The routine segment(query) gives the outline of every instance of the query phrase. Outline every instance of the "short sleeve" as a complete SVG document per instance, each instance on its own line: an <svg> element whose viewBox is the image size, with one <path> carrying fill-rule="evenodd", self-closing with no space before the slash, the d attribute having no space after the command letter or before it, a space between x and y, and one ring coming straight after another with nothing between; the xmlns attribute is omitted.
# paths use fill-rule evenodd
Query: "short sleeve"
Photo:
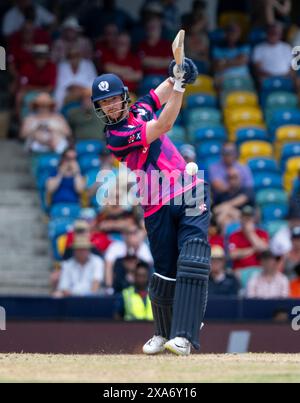
<svg viewBox="0 0 300 403"><path fill-rule="evenodd" d="M124 128L117 130L109 130L107 133L107 148L113 152L115 156L120 158L124 157L134 150L141 149L147 146L146 135L146 121L132 128L125 126Z"/></svg>

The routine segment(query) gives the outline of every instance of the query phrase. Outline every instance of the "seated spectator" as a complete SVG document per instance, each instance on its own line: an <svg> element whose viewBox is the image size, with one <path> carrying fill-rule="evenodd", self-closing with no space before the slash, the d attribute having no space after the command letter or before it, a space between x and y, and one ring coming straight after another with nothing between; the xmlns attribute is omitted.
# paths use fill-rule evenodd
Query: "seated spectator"
<svg viewBox="0 0 300 403"><path fill-rule="evenodd" d="M229 247L230 257L233 263L233 269L236 270L260 266L259 255L269 249L269 238L267 232L257 228L255 224L255 211L253 207L249 206L245 206L241 212L241 230L233 233L229 238Z"/></svg>
<svg viewBox="0 0 300 403"><path fill-rule="evenodd" d="M50 177L46 183L46 188L48 196L51 200L51 205L59 203L80 203L80 199L81 195L85 188L85 178L81 174L79 165L76 159L77 158L76 151L70 148L63 153L61 160L59 164L58 171L53 177Z"/></svg>
<svg viewBox="0 0 300 403"><path fill-rule="evenodd" d="M8 36L20 30L23 24L28 13L33 13L35 16L34 22L36 27L50 26L54 24L56 20L55 16L46 9L40 5L35 5L32 0L16 0L14 6L8 10L4 16L2 26L2 32L4 36Z"/></svg>
<svg viewBox="0 0 300 403"><path fill-rule="evenodd" d="M192 5L192 9L191 12L187 13L182 16L182 25L185 30L188 31L191 26L196 26L198 32L206 32L208 29L208 24L206 8L206 1L204 0L194 0Z"/></svg>
<svg viewBox="0 0 300 403"><path fill-rule="evenodd" d="M221 193L217 193L214 198L214 206L213 211L216 217L217 224L223 229L229 224L233 222L240 221L242 208L248 205L254 206L254 195L252 190L245 187L242 182L239 171L236 168L232 167L227 170L227 179L229 187L228 191Z"/></svg>
<svg viewBox="0 0 300 403"><path fill-rule="evenodd" d="M118 305L116 314L115 316L117 320L122 318L126 321L135 321L139 320L148 321L152 321L153 317L152 308L148 290L149 284L149 280L150 274L148 265L144 263L139 263L135 271L135 278L134 285L123 290L122 293L122 297L118 301Z"/></svg>
<svg viewBox="0 0 300 403"><path fill-rule="evenodd" d="M224 250L225 246L225 241L224 237L221 232L221 228L218 225L216 221L215 216L213 213L212 215L209 228L209 244L212 246L219 246L223 248Z"/></svg>
<svg viewBox="0 0 300 403"><path fill-rule="evenodd" d="M139 47L139 54L142 61L143 69L145 76L150 75L157 75L166 76L166 74L169 64L173 57L172 52L171 42L168 41L162 38L162 19L159 17L153 17L146 22L145 30L146 32L146 40L142 42Z"/></svg>
<svg viewBox="0 0 300 403"><path fill-rule="evenodd" d="M288 225L283 227L275 234L271 240L270 245L271 251L277 256L282 256L287 254L291 251L292 247L292 228L300 226L300 213L299 204L294 204L290 206L288 214Z"/></svg>
<svg viewBox="0 0 300 403"><path fill-rule="evenodd" d="M292 3L291 0L264 0L264 5L265 19L267 24L270 25L274 24L277 22L286 23L284 24L289 24L290 20L290 15L292 7Z"/></svg>
<svg viewBox="0 0 300 403"><path fill-rule="evenodd" d="M300 263L294 267L295 276L296 276L290 283L290 297L300 299Z"/></svg>
<svg viewBox="0 0 300 403"><path fill-rule="evenodd" d="M113 288L115 293L121 293L124 289L134 285L134 277L137 265L139 261L136 255L132 254L127 254L126 256L117 259L114 264L113 269L113 273L114 277L113 282Z"/></svg>
<svg viewBox="0 0 300 403"><path fill-rule="evenodd" d="M104 124L97 117L94 111L93 105L91 101L91 88L85 88L81 90L80 105L70 108L67 113L67 119L72 129L73 134L76 140L76 141L83 140L92 140L90 139L104 140Z"/></svg>
<svg viewBox="0 0 300 403"><path fill-rule="evenodd" d="M141 62L139 57L132 53L131 48L131 41L130 37L128 33L123 32L119 35L115 44L114 52L106 56L104 54L101 60L103 67L104 72L108 73L112 73L118 75L122 79L124 83L128 88L130 92L137 93L139 83L142 80L143 74Z"/></svg>
<svg viewBox="0 0 300 403"><path fill-rule="evenodd" d="M65 60L70 49L76 46L80 51L81 57L84 59L92 59L93 55L93 50L91 41L89 39L82 35L82 28L75 17L67 17L61 26L62 30L61 37L53 43L52 52L52 59L55 63L59 63Z"/></svg>
<svg viewBox="0 0 300 403"><path fill-rule="evenodd" d="M15 72L17 75L20 71L22 66L28 63L32 63L33 57L33 53L32 55L34 45L41 44L47 44L49 47L51 44L51 37L47 31L40 27L36 27L34 23L35 17L34 15L27 15L23 25L22 25L21 29L10 36L8 42L8 47L9 61Z"/></svg>
<svg viewBox="0 0 300 403"><path fill-rule="evenodd" d="M282 77L294 75L291 65L292 55L292 47L287 43L282 41L283 31L281 24L274 24L268 28L267 35L267 41L256 46L253 53L253 60L255 71L255 75L260 82L267 78L280 76Z"/></svg>
<svg viewBox="0 0 300 403"><path fill-rule="evenodd" d="M287 254L282 257L280 264L280 269L291 281L295 276L295 272L294 270L297 265L300 264L300 226L296 227L291 228L291 241L292 245L291 250Z"/></svg>
<svg viewBox="0 0 300 403"><path fill-rule="evenodd" d="M226 262L225 253L224 249L220 246L213 246L211 252L211 269L209 282L208 291L210 297L215 296L237 296L239 289L239 283L236 277L232 274L228 274L226 271Z"/></svg>
<svg viewBox="0 0 300 403"><path fill-rule="evenodd" d="M250 71L248 66L250 59L250 46L242 43L241 40L242 32L240 27L237 23L232 23L225 28L225 40L223 46L216 46L213 50L212 56L214 64L215 76L217 85L221 85L224 79L231 77L250 77Z"/></svg>
<svg viewBox="0 0 300 403"><path fill-rule="evenodd" d="M92 61L87 59L83 59L81 55L81 50L76 45L68 50L67 59L59 64L58 69L57 84L55 90L55 97L59 110L66 102L70 102L76 100L80 100L83 88L91 87L94 79L98 74Z"/></svg>
<svg viewBox="0 0 300 403"><path fill-rule="evenodd" d="M105 254L106 270L106 274L107 278L106 283L108 287L112 287L113 281L113 266L116 260L125 256L129 253L130 254L134 254L140 259L144 261L151 266L153 265L153 259L149 247L145 241L145 232L136 225L133 225L124 230L124 241L116 241L111 244L108 248Z"/></svg>
<svg viewBox="0 0 300 403"><path fill-rule="evenodd" d="M103 33L99 39L95 43L95 58L97 61L97 66L99 71L103 71L103 64L102 60L105 59L107 60L114 52L115 46L117 42L117 39L119 35L119 30L117 25L108 23L103 27Z"/></svg>
<svg viewBox="0 0 300 403"><path fill-rule="evenodd" d="M270 251L266 250L261 254L260 259L262 270L261 274L255 274L249 281L246 293L247 298L274 299L284 298L288 298L289 294L289 284L288 280L286 276L279 272L278 267L278 262L276 258Z"/></svg>
<svg viewBox="0 0 300 403"><path fill-rule="evenodd" d="M253 177L251 171L247 165L243 165L238 162L238 152L235 143L225 143L222 149L222 157L221 161L217 163L210 166L209 171L210 182L211 182L213 193L222 193L227 192L229 188L228 177L228 168L234 168L240 173L241 181L246 189L253 189Z"/></svg>
<svg viewBox="0 0 300 403"><path fill-rule="evenodd" d="M57 78L57 72L56 65L50 61L49 54L49 46L45 44L38 45L34 45L32 49L33 55L33 59L21 66L20 70L19 87L19 91L17 95L16 103L17 113L20 115L23 100L26 94L33 91L40 91L50 93L54 90Z"/></svg>
<svg viewBox="0 0 300 403"><path fill-rule="evenodd" d="M185 53L186 57L191 58L197 66L199 74L208 74L210 66L209 53L209 39L206 33L202 31L198 32L198 27L196 23L192 24L186 32L185 47Z"/></svg>
<svg viewBox="0 0 300 403"><path fill-rule="evenodd" d="M71 136L71 131L69 126L63 116L55 112L55 102L51 96L47 93L40 93L34 100L31 105L32 113L25 118L22 125L20 135L26 142L26 148L33 152L55 152L60 154L63 153L68 146L68 141Z"/></svg>
<svg viewBox="0 0 300 403"><path fill-rule="evenodd" d="M60 279L57 291L54 295L56 297L81 296L89 296L97 294L99 292L100 286L104 279L104 264L102 259L98 256L93 255L91 252L91 244L88 236L82 235L77 235L73 244L74 254L73 258L63 263Z"/></svg>
<svg viewBox="0 0 300 403"><path fill-rule="evenodd" d="M162 6L163 16L163 26L167 33L167 35L170 39L174 37L177 33L181 25L181 21L180 14L177 4L177 0L161 0L159 4L163 5Z"/></svg>

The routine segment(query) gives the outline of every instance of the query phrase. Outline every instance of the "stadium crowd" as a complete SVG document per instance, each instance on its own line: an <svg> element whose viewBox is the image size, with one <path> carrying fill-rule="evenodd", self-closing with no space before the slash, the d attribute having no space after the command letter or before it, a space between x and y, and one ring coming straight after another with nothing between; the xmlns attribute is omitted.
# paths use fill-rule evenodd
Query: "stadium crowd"
<svg viewBox="0 0 300 403"><path fill-rule="evenodd" d="M128 319L152 319L147 286L154 265L147 241L141 209L129 203L127 196L131 185L125 181L126 173L105 149L103 127L95 115L91 101L91 84L98 73L113 72L121 77L130 90L132 102L160 83L166 76L172 56L171 42L180 27L186 29L186 56L192 58L198 67L199 77L196 83L186 89L184 108L175 126L169 134L187 162L196 161L211 185L212 199L212 218L209 237L212 248L212 267L209 288L209 296L242 296L250 298L300 298L300 111L299 104L300 76L292 66L292 47L299 45L300 28L291 19L292 0L219 1L216 18L216 29L210 30L206 9L207 1L193 0L190 12L180 15L177 0L144 1L139 20L134 20L125 8L118 8L115 1L50 1L17 0L1 2L0 10L2 43L7 51L7 71L0 74L0 132L2 137L16 137L23 141L30 159L43 209L49 220L49 234L54 260L51 284L54 297L122 294L116 316ZM99 172L110 171L109 189L118 189L107 193L117 201L106 206L107 194L96 182Z"/></svg>

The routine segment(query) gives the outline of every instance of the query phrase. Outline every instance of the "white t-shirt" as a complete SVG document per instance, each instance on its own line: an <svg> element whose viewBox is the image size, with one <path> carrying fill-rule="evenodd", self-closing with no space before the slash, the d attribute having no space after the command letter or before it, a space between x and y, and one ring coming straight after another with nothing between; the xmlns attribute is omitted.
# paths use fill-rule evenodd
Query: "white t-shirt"
<svg viewBox="0 0 300 403"><path fill-rule="evenodd" d="M263 70L267 73L273 76L285 76L290 72L291 68L291 62L293 57L292 52L292 48L288 43L280 42L274 45L273 45L266 42L258 45L254 48L253 57L253 63L260 63Z"/></svg>
<svg viewBox="0 0 300 403"><path fill-rule="evenodd" d="M280 298L288 298L289 294L289 282L287 277L281 273L276 273L272 279L266 277L261 274L255 274L250 280L247 287L247 297L250 298L273 299Z"/></svg>
<svg viewBox="0 0 300 403"><path fill-rule="evenodd" d="M8 36L20 30L25 20L23 15L20 9L16 6L8 10L3 19L2 32L4 36ZM35 15L36 13L35 21L35 25L38 26L49 25L55 22L55 16L42 6L38 5L35 8Z"/></svg>
<svg viewBox="0 0 300 403"><path fill-rule="evenodd" d="M127 248L126 243L122 241L114 241L108 248L105 255L105 260L110 263L114 264L117 259L125 257L128 251ZM149 248L147 244L146 243L142 243L138 249L136 253L137 257L150 265L153 265L153 259Z"/></svg>
<svg viewBox="0 0 300 403"><path fill-rule="evenodd" d="M60 63L58 67L57 82L55 92L55 97L59 110L62 106L66 93L67 88L72 85L77 85L82 87L89 88L92 86L93 82L97 75L96 69L92 61L86 59L82 59L76 72L74 73L69 62L65 61Z"/></svg>
<svg viewBox="0 0 300 403"><path fill-rule="evenodd" d="M58 287L58 291L69 291L72 295L81 296L85 296L92 295L92 286L94 281L103 282L104 280L104 264L103 259L98 256L91 254L89 259L87 263L83 266L81 265L73 258L63 263L62 267L62 271Z"/></svg>

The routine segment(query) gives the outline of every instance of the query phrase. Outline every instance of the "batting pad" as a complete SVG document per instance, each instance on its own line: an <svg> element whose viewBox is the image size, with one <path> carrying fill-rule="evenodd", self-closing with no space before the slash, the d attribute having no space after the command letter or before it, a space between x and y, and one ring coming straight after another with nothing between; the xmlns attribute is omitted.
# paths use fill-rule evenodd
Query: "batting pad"
<svg viewBox="0 0 300 403"><path fill-rule="evenodd" d="M184 337L189 340L196 349L200 349L199 338L200 326L203 321L206 309L208 292L208 283L210 267L210 261L211 249L207 241L197 238L188 241L184 244L178 260L178 266L176 286L173 308L173 315L171 333L171 338L180 337Z"/></svg>
<svg viewBox="0 0 300 403"><path fill-rule="evenodd" d="M172 319L173 303L174 298L176 281L170 279L168 280L154 274L152 278L150 283L149 294L151 301L154 320L155 330L155 335L159 335L167 339L169 339L171 328Z"/></svg>

